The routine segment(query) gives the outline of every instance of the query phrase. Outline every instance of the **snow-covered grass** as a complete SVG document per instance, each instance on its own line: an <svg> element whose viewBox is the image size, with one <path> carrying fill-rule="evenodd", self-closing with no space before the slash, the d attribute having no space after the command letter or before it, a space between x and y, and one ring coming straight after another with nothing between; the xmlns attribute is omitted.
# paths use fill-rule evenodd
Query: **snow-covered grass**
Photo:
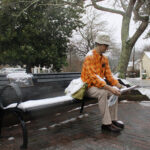
<svg viewBox="0 0 150 150"><path fill-rule="evenodd" d="M7 78L11 79L15 79L21 81L19 80L31 78L34 76L32 74L22 73L11 73L7 75Z"/></svg>
<svg viewBox="0 0 150 150"><path fill-rule="evenodd" d="M137 89L142 95L146 95L150 100L150 89L144 88L137 88Z"/></svg>
<svg viewBox="0 0 150 150"><path fill-rule="evenodd" d="M139 103L139 104L143 106L150 107L150 101L143 101Z"/></svg>
<svg viewBox="0 0 150 150"><path fill-rule="evenodd" d="M119 101L122 103L128 103L130 101L124 100Z"/></svg>
<svg viewBox="0 0 150 150"><path fill-rule="evenodd" d="M21 87L21 85L24 86L32 85L32 79L33 75L31 74L24 73L20 72L22 73L11 73L7 75L7 77L10 81L11 83L15 83L20 84Z"/></svg>

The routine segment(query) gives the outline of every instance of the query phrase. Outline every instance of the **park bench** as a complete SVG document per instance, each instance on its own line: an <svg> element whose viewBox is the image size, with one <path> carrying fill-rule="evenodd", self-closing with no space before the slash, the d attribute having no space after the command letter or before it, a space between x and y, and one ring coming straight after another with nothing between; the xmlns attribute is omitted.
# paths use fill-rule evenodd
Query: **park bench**
<svg viewBox="0 0 150 150"><path fill-rule="evenodd" d="M9 112L15 114L15 115L18 119L21 125L22 129L23 143L20 147L26 149L28 145L28 136L26 124L24 118L24 114L27 112L34 110L44 109L50 107L51 107L62 104L69 103L73 104L77 102L78 102L81 104L80 111L81 114L83 111L84 106L85 102L85 98L81 101L74 100L72 97L64 95L65 96L55 96L57 97L52 96L51 98L34 99L32 100L28 98L26 101L22 93L22 89L16 84L12 83L11 84L7 84L0 89L0 131L0 135L1 137L1 132L3 120L5 113ZM62 79L59 73L59 78L58 76L57 80L53 78L52 80L49 76L46 80L45 76L43 79L41 76L37 78L37 77L34 78L35 82L39 82L43 84L45 84L42 82L49 82L53 81L54 82L56 80L56 83L58 80L59 84ZM75 78L80 76L80 74L74 76L74 74L71 74L72 78L66 78L62 81L65 82L68 80L67 84L70 83L71 79ZM7 99L8 92L10 96L11 94L11 98ZM44 88L40 88L41 91ZM36 88L35 88L35 89L39 90Z"/></svg>
<svg viewBox="0 0 150 150"><path fill-rule="evenodd" d="M23 144L19 147L22 149L26 149L28 145L28 134L26 124L24 118L25 113L34 110L44 109L49 107L53 107L62 104L70 103L72 104L76 103L76 99L75 101L72 97L64 95L65 96L58 96L50 98L39 99L33 100L24 100L21 88L16 84L12 83L11 83L4 86L0 90L0 135L1 137L2 124L6 113L10 113L15 114L15 115L18 119L20 123L22 130ZM84 112L83 111L84 104L84 100L82 100L81 102L80 100L81 106L80 113ZM11 98L7 98L8 92L10 96L11 94Z"/></svg>

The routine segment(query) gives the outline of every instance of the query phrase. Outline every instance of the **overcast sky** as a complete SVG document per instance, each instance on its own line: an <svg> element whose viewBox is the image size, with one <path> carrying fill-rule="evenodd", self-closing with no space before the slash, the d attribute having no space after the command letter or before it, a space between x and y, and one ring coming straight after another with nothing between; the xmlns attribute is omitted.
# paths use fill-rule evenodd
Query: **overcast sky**
<svg viewBox="0 0 150 150"><path fill-rule="evenodd" d="M118 43L121 43L121 33L122 19L121 15L113 14L105 12L105 14L103 18L105 20L107 20L108 24L108 29L114 28L113 29L115 30L114 35L115 36ZM150 39L144 39L144 38L146 34L147 30L141 35L141 36L136 43L135 47L139 49L143 47L144 44L146 44L150 43ZM138 26L137 24L136 24L132 21L130 25L130 31L129 36L131 37L135 32Z"/></svg>
<svg viewBox="0 0 150 150"><path fill-rule="evenodd" d="M113 14L111 13L98 10L97 9L97 13L103 13L103 15L102 19L108 22L108 26L107 24L108 29L113 29L114 31L114 36L116 40L117 43L121 43L121 28L122 20L122 16L117 14ZM136 43L135 47L139 49L143 47L144 44L146 44L150 43L150 38L145 40L143 39L146 34L146 32L144 32L141 37L140 37ZM136 30L136 28L139 26L137 25L132 21L130 25L130 36L133 35ZM110 0L106 0L103 2L101 2L102 6L105 6L110 7L110 5L108 5L110 2ZM87 0L89 4L90 1L91 0Z"/></svg>

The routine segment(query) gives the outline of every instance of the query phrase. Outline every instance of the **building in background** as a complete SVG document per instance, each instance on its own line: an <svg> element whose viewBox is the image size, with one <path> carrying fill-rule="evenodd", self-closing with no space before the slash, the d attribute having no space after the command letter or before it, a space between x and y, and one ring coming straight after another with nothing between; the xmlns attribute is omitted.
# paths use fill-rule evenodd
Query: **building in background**
<svg viewBox="0 0 150 150"><path fill-rule="evenodd" d="M145 51L143 54L141 61L141 68L140 66L141 70L140 68L140 74L141 78L148 78L149 80L150 76L150 52L149 51Z"/></svg>
<svg viewBox="0 0 150 150"><path fill-rule="evenodd" d="M138 59L134 61L129 61L127 69L127 73L126 76L129 77L139 77L140 75L140 69L141 59Z"/></svg>

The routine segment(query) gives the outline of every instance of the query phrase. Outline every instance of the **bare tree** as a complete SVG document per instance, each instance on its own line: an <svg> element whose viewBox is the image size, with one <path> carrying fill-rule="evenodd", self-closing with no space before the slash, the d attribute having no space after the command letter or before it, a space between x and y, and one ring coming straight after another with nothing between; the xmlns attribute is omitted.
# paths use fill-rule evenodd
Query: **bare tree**
<svg viewBox="0 0 150 150"><path fill-rule="evenodd" d="M101 14L96 11L92 8L91 7L86 9L86 13L83 18L82 21L84 22L85 26L77 31L74 36L71 40L71 44L76 46L76 51L77 55L81 57L81 58L85 58L84 57L88 52L89 51L94 48L95 39L98 33L105 32L107 32L110 36L112 38L114 33L112 32L114 31L113 29L109 30L107 28L107 22L102 20L103 15L101 12ZM116 51L115 55L116 54L118 54L117 56L121 53L118 53L118 48L117 48L115 43L111 43L110 51ZM112 39L111 41L116 41Z"/></svg>
<svg viewBox="0 0 150 150"><path fill-rule="evenodd" d="M117 14L121 15L123 17L122 24L121 36L122 44L122 49L121 54L118 65L117 70L120 73L119 77L125 78L125 76L128 64L132 50L135 44L138 39L148 26L150 13L150 5L149 0L125 0L127 1L121 0L114 0L114 5L122 7L121 11L120 9L118 10L114 8L103 7L99 4L102 2L98 2L98 4L95 0L91 0L92 4L93 7L99 10ZM140 24L136 31L133 35L132 37L129 37L130 22L132 18L131 15L134 15L134 20Z"/></svg>
<svg viewBox="0 0 150 150"><path fill-rule="evenodd" d="M94 43L96 36L98 32L106 32L106 23L105 21L101 21L101 14L97 14L96 11L93 11L92 8L88 8L86 11L86 15L83 16L82 21L84 22L84 26L83 28L79 28L79 29L75 34L72 40L71 41L72 45L75 45L77 49L76 48L76 52L79 56L84 57L87 53L90 50L94 47Z"/></svg>
<svg viewBox="0 0 150 150"><path fill-rule="evenodd" d="M75 45L72 45L71 42L68 46L67 62L67 64L63 67L62 72L81 72L82 63L81 58L80 60L76 53L76 49L77 49Z"/></svg>

